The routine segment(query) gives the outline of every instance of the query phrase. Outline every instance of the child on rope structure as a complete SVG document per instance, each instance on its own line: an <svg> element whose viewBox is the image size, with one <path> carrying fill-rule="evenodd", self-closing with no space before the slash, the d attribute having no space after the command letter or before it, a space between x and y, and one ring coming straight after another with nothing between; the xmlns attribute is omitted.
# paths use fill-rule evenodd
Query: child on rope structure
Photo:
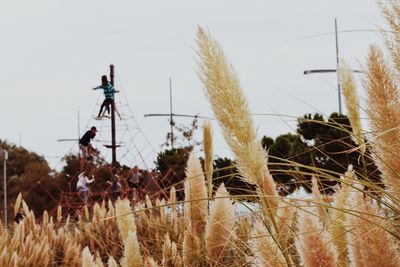
<svg viewBox="0 0 400 267"><path fill-rule="evenodd" d="M81 194L84 204L86 205L87 203L89 191L88 184L94 182L94 178L92 174L92 171L90 167L86 167L85 170L78 175L78 179L76 187L78 192ZM92 177L92 179L88 178L91 177Z"/></svg>
<svg viewBox="0 0 400 267"><path fill-rule="evenodd" d="M91 139L93 139L96 135L97 130L95 126L92 126L90 130L86 131L84 135L80 138L79 143L79 147L82 153L82 157L80 163L80 170L83 171L85 167L87 160L91 153L91 152L93 149L90 144Z"/></svg>
<svg viewBox="0 0 400 267"><path fill-rule="evenodd" d="M104 75L101 77L102 83L101 85L94 88L93 89L93 90L102 89L104 94L105 98L100 108L100 110L98 114L98 119L102 119L105 115L106 110L109 115L110 113L110 107L114 102L114 93L119 92L117 91L116 91L112 84L107 80L107 77L108 76ZM114 109L118 115L121 120L122 120L121 116L118 111L115 105L114 104ZM104 108L104 113L103 111Z"/></svg>

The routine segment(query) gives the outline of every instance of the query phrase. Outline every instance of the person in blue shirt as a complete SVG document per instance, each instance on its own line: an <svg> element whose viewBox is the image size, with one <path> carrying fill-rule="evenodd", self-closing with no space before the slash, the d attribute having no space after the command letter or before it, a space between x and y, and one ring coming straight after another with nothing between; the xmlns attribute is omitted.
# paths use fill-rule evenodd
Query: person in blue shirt
<svg viewBox="0 0 400 267"><path fill-rule="evenodd" d="M104 113L107 111L108 114L110 114L110 107L111 105L114 101L114 93L117 92L113 86L110 82L108 82L106 74L101 77L102 83L101 85L94 88L92 90L103 89L104 94L105 98L101 106L100 110L98 114L98 118L100 119L106 114L102 114L104 108L105 108ZM120 114L119 113L115 108L116 111L120 118L121 118Z"/></svg>

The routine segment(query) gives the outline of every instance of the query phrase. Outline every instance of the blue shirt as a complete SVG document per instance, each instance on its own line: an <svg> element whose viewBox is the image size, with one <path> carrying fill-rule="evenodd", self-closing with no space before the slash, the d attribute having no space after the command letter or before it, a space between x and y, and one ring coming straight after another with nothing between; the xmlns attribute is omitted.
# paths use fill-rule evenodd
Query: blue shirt
<svg viewBox="0 0 400 267"><path fill-rule="evenodd" d="M93 89L95 89L95 90L99 89L103 89L104 95L106 99L114 99L114 92L116 92L115 88L109 83L106 85L101 85Z"/></svg>

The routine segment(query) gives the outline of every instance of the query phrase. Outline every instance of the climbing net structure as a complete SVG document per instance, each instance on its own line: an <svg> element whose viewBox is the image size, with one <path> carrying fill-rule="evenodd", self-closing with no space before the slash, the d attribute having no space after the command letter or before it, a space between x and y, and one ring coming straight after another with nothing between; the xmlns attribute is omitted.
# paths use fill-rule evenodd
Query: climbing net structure
<svg viewBox="0 0 400 267"><path fill-rule="evenodd" d="M129 104L128 100L121 82L117 76L115 88L120 92L115 94L115 106L117 111L115 117L115 125L117 152L117 160L121 165L125 165L129 167L136 165L143 169L149 169L154 161L157 152L151 144L139 126L135 117L133 110ZM99 151L101 156L108 162L111 162L111 149L106 147L107 145L111 145L111 120L108 116L101 119L97 119L97 113L100 108L101 103L103 99L103 94L99 91L99 96L91 117L88 121L87 128L89 128L94 125L98 131L94 140L93 141L95 148Z"/></svg>

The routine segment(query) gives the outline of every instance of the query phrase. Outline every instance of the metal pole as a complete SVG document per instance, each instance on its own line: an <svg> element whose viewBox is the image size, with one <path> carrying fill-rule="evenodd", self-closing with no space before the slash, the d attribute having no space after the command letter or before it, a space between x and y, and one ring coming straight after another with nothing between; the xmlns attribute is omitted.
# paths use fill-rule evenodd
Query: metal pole
<svg viewBox="0 0 400 267"><path fill-rule="evenodd" d="M337 81L338 93L339 111L339 115L343 114L342 113L341 100L341 93L340 80L338 71L339 69L339 55L338 38L337 24L337 20L335 17L335 32L336 50L336 59L337 67L336 65L337 75Z"/></svg>
<svg viewBox="0 0 400 267"><path fill-rule="evenodd" d="M170 125L171 129L170 131L171 145L171 149L175 148L174 147L174 143L173 145L174 139L173 127L174 125L173 118L172 101L172 80L170 76L169 80L170 90Z"/></svg>
<svg viewBox="0 0 400 267"><path fill-rule="evenodd" d="M4 205L3 209L4 215L4 226L6 230L7 228L7 187L6 166L6 162L8 158L8 153L7 151L3 149L2 152L4 158L3 159L3 189L4 197L3 195Z"/></svg>
<svg viewBox="0 0 400 267"><path fill-rule="evenodd" d="M116 160L116 141L115 122L115 100L113 100L111 106L111 117L112 143L112 148L111 146L112 152L112 165L115 166L117 161ZM114 65L111 64L110 67L110 82L113 87L114 85Z"/></svg>

